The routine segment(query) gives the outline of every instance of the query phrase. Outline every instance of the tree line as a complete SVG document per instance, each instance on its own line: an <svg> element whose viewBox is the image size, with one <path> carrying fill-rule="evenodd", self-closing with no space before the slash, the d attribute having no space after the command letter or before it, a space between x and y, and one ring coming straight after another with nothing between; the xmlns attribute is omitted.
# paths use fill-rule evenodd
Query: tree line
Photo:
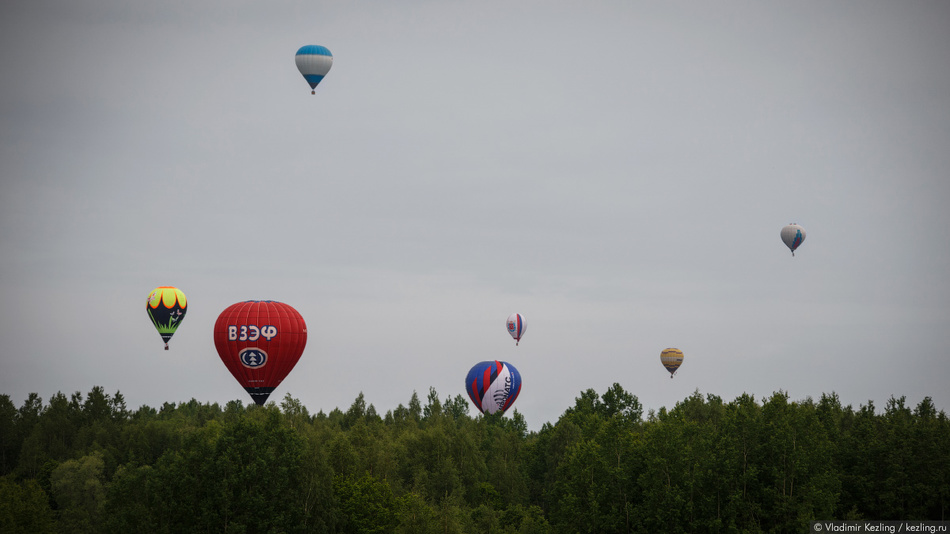
<svg viewBox="0 0 950 534"><path fill-rule="evenodd" d="M950 421L927 397L913 408L893 396L879 412L871 401L856 408L842 405L836 393L794 402L781 390L760 401L746 394L730 402L697 392L670 408L644 414L637 397L616 384L600 394L589 388L555 421L532 433L517 410L507 416L470 415L468 401L460 396L442 398L431 388L424 404L415 392L408 403L380 415L361 393L348 409L314 414L290 395L264 406L189 402L129 410L121 393L110 395L96 386L87 395L55 393L46 404L35 392L18 409L7 395L0 395L0 532L458 533L805 532L813 519L947 520L950 503Z"/></svg>

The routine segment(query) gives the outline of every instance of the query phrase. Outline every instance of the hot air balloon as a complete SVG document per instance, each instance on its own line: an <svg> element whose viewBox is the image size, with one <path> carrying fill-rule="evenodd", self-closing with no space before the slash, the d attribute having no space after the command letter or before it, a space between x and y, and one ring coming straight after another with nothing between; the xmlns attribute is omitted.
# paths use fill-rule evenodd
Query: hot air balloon
<svg viewBox="0 0 950 534"><path fill-rule="evenodd" d="M469 372L466 379L466 389L471 400L482 413L493 414L499 411L503 413L516 401L521 389L521 375L511 364L499 361L485 361L477 364Z"/></svg>
<svg viewBox="0 0 950 534"><path fill-rule="evenodd" d="M671 379L682 363L684 358L683 353L681 350L674 348L667 348L662 351L660 358L663 365L671 375Z"/></svg>
<svg viewBox="0 0 950 534"><path fill-rule="evenodd" d="M805 231L799 224L792 223L782 228L781 235L782 240L791 251L793 256L795 255L795 250L801 245L805 238Z"/></svg>
<svg viewBox="0 0 950 534"><path fill-rule="evenodd" d="M295 366L303 352L307 341L307 327L301 315L292 307L284 303L267 300L260 301L250 300L231 305L220 314L214 326L214 342L220 358L231 373L250 395L256 404L263 405L269 396Z"/></svg>
<svg viewBox="0 0 950 534"><path fill-rule="evenodd" d="M154 289L148 296L146 310L153 324L165 343L165 350L169 350L168 342L182 322L187 311L187 299L183 292L175 287L167 286L161 286Z"/></svg>
<svg viewBox="0 0 950 534"><path fill-rule="evenodd" d="M526 323L524 318L521 314L513 313L508 318L506 324L508 332L516 342L516 347L526 330Z"/></svg>
<svg viewBox="0 0 950 534"><path fill-rule="evenodd" d="M312 90L312 94L315 94L315 87L321 82L332 66L333 58L331 52L325 47L317 45L306 45L298 49L295 58L295 62L298 69L309 84Z"/></svg>

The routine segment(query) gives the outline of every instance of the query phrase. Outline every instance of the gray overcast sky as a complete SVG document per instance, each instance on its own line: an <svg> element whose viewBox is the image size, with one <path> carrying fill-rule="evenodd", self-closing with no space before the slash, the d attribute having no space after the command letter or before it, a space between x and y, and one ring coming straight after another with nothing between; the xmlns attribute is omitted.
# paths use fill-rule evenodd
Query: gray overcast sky
<svg viewBox="0 0 950 534"><path fill-rule="evenodd" d="M914 405L926 396L950 411L950 31L950 4L943 2L711 2L286 2L53 2L5 2L0 11L0 181L0 390L20 405L29 393L121 391L131 408L168 402L250 400L216 355L211 330L218 314L237 300L274 299L297 307L309 325L309 342L299 365L270 398L279 401L288 391L314 412L348 408L361 390L381 414L435 387L441 398L464 393L463 380L471 365L488 358L509 361L521 371L525 384L516 405L533 430L557 418L587 387L601 392L617 381L650 409L672 406L696 390L731 400L746 391L760 399L782 389L794 400L836 391L845 404L883 403L894 394ZM157 285L179 286L189 297L189 313L166 351L143 310L146 296ZM314 96L294 66L294 52L303 44L323 44L334 53L334 66ZM808 236L794 259L778 237L781 227L793 221L804 225ZM658 353L669 345L683 349L687 360L673 381L662 368ZM526 316L528 331L517 348L503 326L512 311Z"/></svg>

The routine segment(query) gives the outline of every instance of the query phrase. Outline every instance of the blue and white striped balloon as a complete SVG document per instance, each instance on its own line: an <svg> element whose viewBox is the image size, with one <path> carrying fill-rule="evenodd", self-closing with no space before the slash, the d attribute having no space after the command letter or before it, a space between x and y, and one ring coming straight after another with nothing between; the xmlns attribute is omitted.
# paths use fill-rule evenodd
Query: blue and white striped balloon
<svg viewBox="0 0 950 534"><path fill-rule="evenodd" d="M297 68L309 84L312 90L312 94L315 94L315 87L321 82L332 66L333 58L331 52L325 47L317 45L307 45L302 47L297 51L295 59Z"/></svg>

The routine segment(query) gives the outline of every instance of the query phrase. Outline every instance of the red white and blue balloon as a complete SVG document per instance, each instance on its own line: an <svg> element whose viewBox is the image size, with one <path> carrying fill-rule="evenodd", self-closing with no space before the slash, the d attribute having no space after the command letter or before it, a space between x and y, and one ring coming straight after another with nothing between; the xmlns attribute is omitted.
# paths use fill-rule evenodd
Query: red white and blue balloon
<svg viewBox="0 0 950 534"><path fill-rule="evenodd" d="M516 347L526 330L526 323L524 318L521 314L513 313L508 318L506 324L508 332L516 342Z"/></svg>
<svg viewBox="0 0 950 534"><path fill-rule="evenodd" d="M782 228L781 235L782 240L791 251L793 256L794 256L796 249L801 245L805 238L805 230L799 224L792 223Z"/></svg>
<svg viewBox="0 0 950 534"><path fill-rule="evenodd" d="M509 363L500 361L485 361L477 364L469 372L466 379L466 389L471 400L482 413L493 414L499 411L503 413L514 403L520 393L522 383L521 376L517 369Z"/></svg>

